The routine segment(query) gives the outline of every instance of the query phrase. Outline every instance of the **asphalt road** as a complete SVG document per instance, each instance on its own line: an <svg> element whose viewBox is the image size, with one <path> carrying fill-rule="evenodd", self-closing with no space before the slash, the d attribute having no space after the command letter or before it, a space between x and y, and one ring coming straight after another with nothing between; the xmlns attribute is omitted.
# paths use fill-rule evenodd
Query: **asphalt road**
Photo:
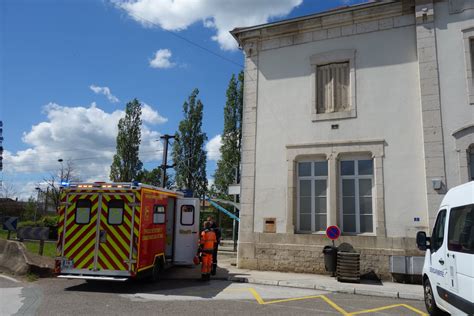
<svg viewBox="0 0 474 316"><path fill-rule="evenodd" d="M423 302L416 301L334 293L320 291L270 286L235 283L223 280L213 280L209 283L191 279L183 280L164 280L158 283L136 282L117 283L111 282L87 282L80 280L69 280L50 278L31 282L23 281L17 282L0 275L0 315L153 315L213 315L357 315L361 314L372 315L422 315L425 311Z"/></svg>

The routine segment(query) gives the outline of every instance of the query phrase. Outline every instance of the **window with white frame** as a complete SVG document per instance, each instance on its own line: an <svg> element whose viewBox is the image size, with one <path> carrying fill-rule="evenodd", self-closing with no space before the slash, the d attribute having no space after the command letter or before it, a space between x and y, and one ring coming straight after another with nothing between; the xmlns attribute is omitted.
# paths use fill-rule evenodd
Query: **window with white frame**
<svg viewBox="0 0 474 316"><path fill-rule="evenodd" d="M474 181L474 145L471 145L468 151L468 166L470 171L469 174L469 181Z"/></svg>
<svg viewBox="0 0 474 316"><path fill-rule="evenodd" d="M316 69L317 73L316 77L317 95L317 114L325 113L342 112L350 109L349 84L349 75L350 71L349 62L345 62L332 63L324 65L318 65Z"/></svg>
<svg viewBox="0 0 474 316"><path fill-rule="evenodd" d="M469 40L470 56L471 64L471 78L474 77L474 67L472 67L473 64L474 66L474 37L470 37ZM474 84L471 80L471 85Z"/></svg>
<svg viewBox="0 0 474 316"><path fill-rule="evenodd" d="M324 231L327 226L327 188L328 164L326 160L322 161L304 161L298 162L297 187L298 187L297 192L298 197L297 200L297 226L299 232L317 232Z"/></svg>
<svg viewBox="0 0 474 316"><path fill-rule="evenodd" d="M374 233L373 201L372 196L373 178L373 161L368 159L354 159L352 160L340 160L340 187L342 230L343 232L356 234L361 233Z"/></svg>

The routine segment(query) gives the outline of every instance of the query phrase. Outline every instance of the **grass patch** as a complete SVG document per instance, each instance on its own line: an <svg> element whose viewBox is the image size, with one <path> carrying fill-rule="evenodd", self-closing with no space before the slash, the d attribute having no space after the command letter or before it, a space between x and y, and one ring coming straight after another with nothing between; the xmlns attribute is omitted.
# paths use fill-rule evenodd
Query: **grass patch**
<svg viewBox="0 0 474 316"><path fill-rule="evenodd" d="M56 243L52 242L46 242L44 243L43 256L45 256L52 257L52 258L56 257ZM39 254L40 241L25 241L24 244L27 250L32 253L37 254Z"/></svg>
<svg viewBox="0 0 474 316"><path fill-rule="evenodd" d="M44 242L43 256L53 257L52 258L56 257L56 243L54 242ZM38 241L24 241L23 243L28 251L34 254L39 254L39 250L40 242ZM8 233L8 231L2 230L0 230L0 239L7 239ZM16 232L11 232L10 240L16 240Z"/></svg>
<svg viewBox="0 0 474 316"><path fill-rule="evenodd" d="M32 282L37 281L39 277L37 274L29 272L26 276L27 281Z"/></svg>
<svg viewBox="0 0 474 316"><path fill-rule="evenodd" d="M1 229L0 232L0 239L7 239L8 235L8 231ZM14 232L12 231L10 235L10 239L15 239L16 237L16 232Z"/></svg>

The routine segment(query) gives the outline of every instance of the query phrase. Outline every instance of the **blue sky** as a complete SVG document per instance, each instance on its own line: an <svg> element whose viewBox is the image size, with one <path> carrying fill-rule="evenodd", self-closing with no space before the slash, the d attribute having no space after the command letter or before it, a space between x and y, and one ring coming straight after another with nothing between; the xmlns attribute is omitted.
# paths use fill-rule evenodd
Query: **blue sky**
<svg viewBox="0 0 474 316"><path fill-rule="evenodd" d="M148 106L145 114L141 156L147 168L153 168L161 162L161 145L156 140L160 134L175 132L182 117L182 104L194 87L198 88L204 107L203 129L209 138L208 177L212 177L218 155L219 142L217 137L223 128L223 109L227 84L232 74L241 71L243 56L227 33L231 28L310 14L341 6L365 1L325 0L285 0L174 1L165 0L148 1L148 7L140 0L125 4L121 1L79 0L70 1L48 0L5 0L0 2L0 119L4 124L4 169L0 176L4 184L14 187L17 196L24 198L34 193L34 188L59 167L58 158L72 161L81 180L106 180L115 144L116 126L126 102L136 97ZM235 62L228 62L179 38L174 33ZM154 22L153 27L141 18Z"/></svg>

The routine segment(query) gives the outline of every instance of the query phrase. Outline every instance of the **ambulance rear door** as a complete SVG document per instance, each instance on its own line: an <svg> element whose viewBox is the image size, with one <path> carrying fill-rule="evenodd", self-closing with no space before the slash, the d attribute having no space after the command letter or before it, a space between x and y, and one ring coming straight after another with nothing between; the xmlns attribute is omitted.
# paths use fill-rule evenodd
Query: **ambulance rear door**
<svg viewBox="0 0 474 316"><path fill-rule="evenodd" d="M199 199L193 198L180 198L177 200L176 211L176 222L174 250L174 264L181 265L188 265L193 264L193 259L197 252L199 235L199 214L200 212Z"/></svg>

